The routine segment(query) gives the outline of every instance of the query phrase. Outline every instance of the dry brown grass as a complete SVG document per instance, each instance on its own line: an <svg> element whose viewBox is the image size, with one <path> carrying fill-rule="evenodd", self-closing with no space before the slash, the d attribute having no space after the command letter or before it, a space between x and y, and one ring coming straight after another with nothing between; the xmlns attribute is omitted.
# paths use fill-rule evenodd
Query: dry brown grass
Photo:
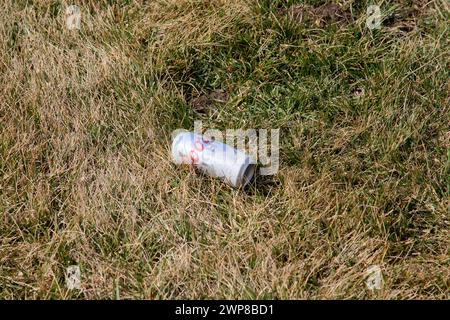
<svg viewBox="0 0 450 320"><path fill-rule="evenodd" d="M340 26L334 35L317 33L315 24L303 29L311 32L300 43L292 44L281 18L263 11L267 2L238 0L196 1L191 0L139 1L111 5L104 1L78 1L83 13L81 31L66 30L63 10L68 3L6 0L1 5L0 24L0 298L123 298L305 298L309 299L360 298L411 299L448 298L449 281L449 122L448 41L448 6L438 1L429 2L428 23L417 21L418 28L404 35L387 28L376 41L364 28L364 18L357 15L351 25ZM275 177L259 177L247 190L237 190L171 163L168 154L171 130L192 124L192 119L202 119L217 127L283 127L281 170ZM312 61L293 50L289 73L305 108L298 112L277 113L263 103L268 100L280 101L283 95L264 87L268 82L278 88L290 87L279 80L288 78L276 72L288 58L282 54L296 47L306 46L320 58L335 57L338 72L294 80L296 72ZM214 88L197 71L214 60L218 65L205 73L215 76L234 89L230 101L210 117L189 110L189 96ZM365 270L376 263L382 267L385 283L383 290L372 292L365 288ZM68 291L63 281L67 265L79 264L82 274L82 291ZM250 35L254 53L244 48L227 61L221 54L242 34ZM249 66L257 54L259 59L253 71L238 78L220 78L245 60ZM360 111L353 111L351 90L365 88L359 102ZM361 70L360 80L348 82L348 95L342 91L354 68ZM336 57L332 50L353 46L355 51ZM344 42L359 30L363 35L352 43ZM267 49L276 37L283 37L275 49ZM329 88L317 101L310 94ZM354 1L336 1L348 9Z"/></svg>

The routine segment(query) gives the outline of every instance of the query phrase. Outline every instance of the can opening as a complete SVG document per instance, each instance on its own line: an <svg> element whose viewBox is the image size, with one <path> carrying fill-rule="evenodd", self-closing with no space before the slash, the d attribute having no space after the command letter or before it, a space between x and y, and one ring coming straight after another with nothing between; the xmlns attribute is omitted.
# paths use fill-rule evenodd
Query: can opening
<svg viewBox="0 0 450 320"><path fill-rule="evenodd" d="M246 168L242 176L242 186L246 186L252 179L254 175L255 171L255 165L253 164L249 164Z"/></svg>

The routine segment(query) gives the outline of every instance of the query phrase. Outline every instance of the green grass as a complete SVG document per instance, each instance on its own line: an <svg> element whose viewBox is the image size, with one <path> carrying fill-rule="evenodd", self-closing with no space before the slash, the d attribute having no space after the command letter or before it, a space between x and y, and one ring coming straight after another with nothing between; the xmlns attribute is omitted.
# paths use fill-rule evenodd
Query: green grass
<svg viewBox="0 0 450 320"><path fill-rule="evenodd" d="M379 30L369 30L365 25L367 1L335 1L350 19L334 22L311 14L317 7L332 1L166 1L79 1L83 20L80 31L66 31L64 15L66 4L53 1L6 1L0 22L0 298L53 299L179 298L316 299L448 299L449 281L450 93L449 6L445 1L380 1L385 20ZM242 191L170 162L169 149L172 130L180 128L192 129L195 120L202 120L204 128L280 128L280 172L274 176L259 176ZM376 263L382 267L385 288L372 292L365 288L365 270ZM68 290L63 279L66 267L79 264L82 274L82 290ZM194 111L193 100L220 90L229 94L225 101L211 103L202 113ZM281 11L301 5L306 11L301 23Z"/></svg>

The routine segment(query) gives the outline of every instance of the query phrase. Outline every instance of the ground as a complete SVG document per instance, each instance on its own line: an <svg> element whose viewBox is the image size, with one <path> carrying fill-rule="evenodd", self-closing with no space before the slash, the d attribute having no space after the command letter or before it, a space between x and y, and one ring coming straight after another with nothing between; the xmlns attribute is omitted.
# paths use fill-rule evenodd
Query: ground
<svg viewBox="0 0 450 320"><path fill-rule="evenodd" d="M0 298L83 299L245 298L250 299L449 299L450 248L449 227L450 142L449 77L450 59L449 26L450 8L447 1L296 1L242 0L76 1L72 2L4 0L0 12ZM245 189L237 189L170 161L171 132L177 128L193 129L194 120L202 120L205 128L280 128L280 170L275 176L259 176ZM369 290L366 285L366 269L379 265L385 282L380 290ZM383 20L379 29L370 29L366 23L368 5L378 2ZM70 265L80 266L81 290L66 288L65 273ZM66 7L75 3L81 11L81 28L68 30Z"/></svg>

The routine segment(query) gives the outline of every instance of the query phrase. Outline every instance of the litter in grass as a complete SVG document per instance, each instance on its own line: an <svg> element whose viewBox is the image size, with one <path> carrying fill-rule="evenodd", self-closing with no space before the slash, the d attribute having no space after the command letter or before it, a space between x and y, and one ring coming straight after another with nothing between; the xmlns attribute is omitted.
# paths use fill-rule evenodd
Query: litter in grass
<svg viewBox="0 0 450 320"><path fill-rule="evenodd" d="M384 282L381 269L380 266L376 265L371 265L366 271L367 278L366 281L367 288L370 290L379 290L383 288Z"/></svg>
<svg viewBox="0 0 450 320"><path fill-rule="evenodd" d="M242 152L218 141L211 141L200 135L190 132L182 132L175 137L172 144L172 157L176 164L191 164L212 176L220 178L234 187L244 186L250 182L254 175L255 167L249 156Z"/></svg>

